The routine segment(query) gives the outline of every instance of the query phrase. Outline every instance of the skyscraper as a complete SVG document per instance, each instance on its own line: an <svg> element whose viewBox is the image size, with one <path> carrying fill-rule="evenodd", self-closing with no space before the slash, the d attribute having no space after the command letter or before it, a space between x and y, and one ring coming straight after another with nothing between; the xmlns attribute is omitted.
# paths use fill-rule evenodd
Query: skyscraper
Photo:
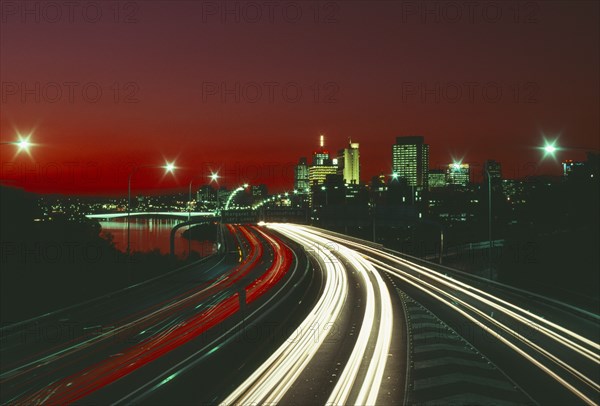
<svg viewBox="0 0 600 406"><path fill-rule="evenodd" d="M452 163L448 165L447 174L447 184L452 185L467 186L470 182L470 168L469 164L457 163Z"/></svg>
<svg viewBox="0 0 600 406"><path fill-rule="evenodd" d="M424 143L424 137L420 136L405 136L396 138L396 143L392 148L392 167L394 176L406 179L407 185L426 188L428 184L429 158L429 145Z"/></svg>
<svg viewBox="0 0 600 406"><path fill-rule="evenodd" d="M304 193L308 192L310 186L309 181L309 169L307 159L306 157L301 157L298 163L295 167L294 175L295 175L294 185L294 189L300 193Z"/></svg>
<svg viewBox="0 0 600 406"><path fill-rule="evenodd" d="M350 139L347 148L341 149L338 153L338 174L342 175L343 179L346 184L360 184L360 172L359 149L359 143L352 143Z"/></svg>
<svg viewBox="0 0 600 406"><path fill-rule="evenodd" d="M331 159L329 153L324 146L324 136L320 135L320 148L313 152L313 157L312 164L308 169L309 186L317 185L321 185L325 182L327 175L333 174L337 174L337 158L335 161Z"/></svg>

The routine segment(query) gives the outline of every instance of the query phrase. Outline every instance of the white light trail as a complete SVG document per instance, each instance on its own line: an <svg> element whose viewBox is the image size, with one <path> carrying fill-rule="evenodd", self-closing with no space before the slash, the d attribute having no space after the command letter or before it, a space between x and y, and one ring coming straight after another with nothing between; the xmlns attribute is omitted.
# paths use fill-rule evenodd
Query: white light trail
<svg viewBox="0 0 600 406"><path fill-rule="evenodd" d="M400 278L440 301L469 319L487 331L493 331L488 325L468 314L453 303L460 304L476 314L486 322L500 328L538 353L542 355L554 365L559 366L571 376L577 379L595 391L599 391L600 387L594 380L586 376L575 367L543 347L539 344L525 338L515 330L497 320L473 305L483 304L492 308L496 314L503 314L542 334L572 351L596 364L600 363L600 358L598 354L599 345L583 336L522 308L481 290L428 268L394 256L375 248L314 230L309 231L316 234L325 236L340 243L351 246L412 270L413 273L391 266L368 255L367 259L383 270ZM594 404L593 400L554 371L543 364L496 332L494 336L527 359L587 403ZM442 289L426 281L427 277L432 282L442 284ZM465 297L457 296L458 292L467 296L469 301Z"/></svg>
<svg viewBox="0 0 600 406"><path fill-rule="evenodd" d="M357 272L366 290L365 311L362 324L351 354L327 402L328 405L361 404L375 404L379 392L389 352L393 327L392 303L387 286L376 269L356 252L345 247L335 247L336 254L348 261ZM251 376L226 399L223 404L243 404L278 403L292 386L319 349L324 337L310 343L310 337L301 336L297 342L289 339ZM325 271L326 285L323 294L315 307L299 328L301 335L311 325L325 325L336 321L348 293L347 271L333 253L331 241L291 225L271 224L269 226L301 244L307 249L313 249L320 258ZM339 284L341 280L343 284L340 289L330 292L329 283ZM359 391L354 400L349 399L357 387ZM369 342L375 341L373 348L369 348Z"/></svg>
<svg viewBox="0 0 600 406"><path fill-rule="evenodd" d="M291 386L316 353L325 338L320 334L314 334L314 327L335 322L345 302L348 289L347 274L338 259L326 249L316 251L325 269L325 285L321 296L309 314L294 333L247 379L223 401L222 405L243 404L277 403ZM298 237L295 239L306 246L310 245L310 241ZM280 231L284 234L289 234L283 227Z"/></svg>

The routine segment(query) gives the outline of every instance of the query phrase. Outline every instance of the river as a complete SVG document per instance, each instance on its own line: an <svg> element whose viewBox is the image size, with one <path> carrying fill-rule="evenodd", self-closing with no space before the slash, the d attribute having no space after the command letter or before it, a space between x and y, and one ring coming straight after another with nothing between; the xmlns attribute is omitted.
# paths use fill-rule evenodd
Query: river
<svg viewBox="0 0 600 406"><path fill-rule="evenodd" d="M170 250L170 234L173 227L182 221L180 219L160 217L151 217L147 218L139 217L131 217L130 234L130 241L131 251L146 252L158 249L161 253L168 254ZM99 222L102 227L102 236L106 237L109 232L112 236L116 247L125 253L127 246L127 218L117 218L119 219L103 220ZM183 238L182 234L186 229L186 227L182 227L177 230L175 237L175 252L178 257L185 258L188 253L188 240ZM191 241L191 249L202 256L210 255L215 252L214 241Z"/></svg>

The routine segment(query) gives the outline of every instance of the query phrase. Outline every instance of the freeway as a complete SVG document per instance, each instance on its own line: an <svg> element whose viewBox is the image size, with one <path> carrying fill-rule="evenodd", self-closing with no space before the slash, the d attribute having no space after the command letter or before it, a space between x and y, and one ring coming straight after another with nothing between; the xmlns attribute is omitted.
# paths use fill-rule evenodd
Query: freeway
<svg viewBox="0 0 600 406"><path fill-rule="evenodd" d="M183 270L88 303L3 328L0 365L1 403L6 404L217 404L224 405L278 404L383 405L412 404L598 404L598 317L566 305L385 250L381 246L313 227L272 223L265 226L227 225L225 252Z"/></svg>
<svg viewBox="0 0 600 406"><path fill-rule="evenodd" d="M298 280L297 274L307 275L300 271L298 253L278 238L270 236L254 227L228 225L226 234L228 251L223 257L214 257L194 267L79 306L48 314L32 320L3 328L0 367L1 402L11 404L110 403L133 396L142 397L149 392L148 384L192 354L199 358L199 345L206 354L219 349L219 341L232 335L223 333L242 320L251 326L253 319L249 315L260 309L291 281Z"/></svg>
<svg viewBox="0 0 600 406"><path fill-rule="evenodd" d="M389 277L401 293L425 306L437 318L462 336L467 344L473 347L503 372L519 391L526 393L531 402L546 404L571 404L576 403L599 404L599 376L600 352L597 315L593 315L553 301L540 299L523 292L489 283L484 288L482 283L459 274L452 275L436 270L435 266L402 258L379 247L334 233L310 227L283 225L269 225L276 230L287 229L295 233L321 238L331 249L343 252L350 250L361 257L369 264Z"/></svg>
<svg viewBox="0 0 600 406"><path fill-rule="evenodd" d="M272 225L273 229L302 245L319 263L324 282L318 299L293 335L280 346L242 383L238 386L222 401L221 405L274 404L399 404L404 394L404 376L398 373L398 364L402 362L405 347L401 339L402 329L394 329L394 318L392 301L386 283L378 272L358 255L350 250L341 250L334 253L328 248L325 240L307 233L298 232L292 226ZM388 359L396 357L393 363L388 364ZM330 333L318 334L324 330Z"/></svg>

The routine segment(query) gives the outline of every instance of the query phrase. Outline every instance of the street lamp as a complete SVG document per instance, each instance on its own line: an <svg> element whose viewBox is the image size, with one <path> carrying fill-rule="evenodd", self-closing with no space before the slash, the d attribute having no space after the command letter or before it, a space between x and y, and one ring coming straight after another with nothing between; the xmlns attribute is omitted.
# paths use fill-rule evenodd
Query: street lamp
<svg viewBox="0 0 600 406"><path fill-rule="evenodd" d="M542 148L544 152L544 158L549 155L553 157L554 157L559 148L556 145L556 140L549 142L548 140L544 140L544 144L545 144Z"/></svg>
<svg viewBox="0 0 600 406"><path fill-rule="evenodd" d="M131 183L133 175L140 169L145 168L161 168L165 169L166 173L173 173L176 168L174 162L167 162L163 165L144 165L134 166L129 174L128 179L128 192L127 215L127 250L126 252L129 257L130 253L130 224L131 202Z"/></svg>
<svg viewBox="0 0 600 406"><path fill-rule="evenodd" d="M492 274L492 252L493 248L492 235L492 199L491 178L490 173L487 166L483 166L487 177L488 183L488 243L489 245L488 250L488 254L489 258L488 258L490 278L491 280Z"/></svg>
<svg viewBox="0 0 600 406"><path fill-rule="evenodd" d="M13 145L17 147L17 154L18 154L23 151L24 151L28 154L30 154L30 149L34 144L30 141L31 135L23 136L19 134L18 134L17 138L19 138L17 140L8 142L1 142L2 145Z"/></svg>
<svg viewBox="0 0 600 406"><path fill-rule="evenodd" d="M200 177L194 177L189 181L188 188L188 224L191 220L191 213L192 191L192 183ZM192 229L191 224L187 226L189 227L190 233L188 240L188 258L191 253L191 249ZM218 182L219 174L211 171L210 180L211 184L213 181ZM218 190L217 192L217 200L218 198ZM175 168L171 165L173 169Z"/></svg>

